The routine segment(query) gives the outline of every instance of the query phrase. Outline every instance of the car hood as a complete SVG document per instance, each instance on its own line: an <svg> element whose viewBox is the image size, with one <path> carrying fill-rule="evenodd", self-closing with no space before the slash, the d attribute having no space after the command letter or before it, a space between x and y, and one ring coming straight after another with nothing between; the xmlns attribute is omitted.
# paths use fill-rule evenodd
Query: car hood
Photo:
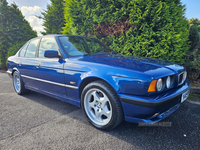
<svg viewBox="0 0 200 150"><path fill-rule="evenodd" d="M94 63L98 63L111 66L118 67L125 69L129 69L140 72L145 73L154 77L156 77L174 73L180 72L184 70L184 67L169 61L160 60L156 59L143 57L129 56L122 55L116 54L112 55L106 54L91 54L93 55L84 56L78 60L81 61L85 61Z"/></svg>

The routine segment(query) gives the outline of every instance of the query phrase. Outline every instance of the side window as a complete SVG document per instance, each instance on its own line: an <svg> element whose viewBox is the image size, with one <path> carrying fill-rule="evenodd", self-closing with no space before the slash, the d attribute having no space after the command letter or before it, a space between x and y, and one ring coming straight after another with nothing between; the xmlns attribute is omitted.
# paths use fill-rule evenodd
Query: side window
<svg viewBox="0 0 200 150"><path fill-rule="evenodd" d="M37 46L40 39L35 39L37 40L32 40L29 44L27 50L25 54L25 57L35 57Z"/></svg>
<svg viewBox="0 0 200 150"><path fill-rule="evenodd" d="M56 42L54 38L52 37L45 37L44 39L43 37L40 43L38 57L43 58L44 58L44 54L46 50L54 50L58 51L58 47Z"/></svg>
<svg viewBox="0 0 200 150"><path fill-rule="evenodd" d="M20 57L24 57L27 47L28 43L26 43L21 50L19 55Z"/></svg>
<svg viewBox="0 0 200 150"><path fill-rule="evenodd" d="M84 54L88 54L85 52L88 52L88 49L86 44L85 43L83 38L81 37L72 37L74 36L70 37L62 36L60 37L59 38L59 39L66 53L67 53L71 56L79 56Z"/></svg>

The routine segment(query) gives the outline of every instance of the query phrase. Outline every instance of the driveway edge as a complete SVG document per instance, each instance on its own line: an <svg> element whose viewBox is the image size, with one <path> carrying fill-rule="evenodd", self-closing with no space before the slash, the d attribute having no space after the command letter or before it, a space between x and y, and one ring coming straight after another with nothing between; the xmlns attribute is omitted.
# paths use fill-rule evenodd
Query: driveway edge
<svg viewBox="0 0 200 150"><path fill-rule="evenodd" d="M5 70L1 70L0 68L0 73L6 73L6 71Z"/></svg>
<svg viewBox="0 0 200 150"><path fill-rule="evenodd" d="M191 87L190 89L190 93L200 94L200 87Z"/></svg>

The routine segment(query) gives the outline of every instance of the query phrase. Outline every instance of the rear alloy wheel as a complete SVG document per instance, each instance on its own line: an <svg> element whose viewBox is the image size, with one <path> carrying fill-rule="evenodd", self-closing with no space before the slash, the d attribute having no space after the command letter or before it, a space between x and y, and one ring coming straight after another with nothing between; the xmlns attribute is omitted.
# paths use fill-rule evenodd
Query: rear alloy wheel
<svg viewBox="0 0 200 150"><path fill-rule="evenodd" d="M18 72L16 70L13 74L13 85L15 90L17 94L21 95L26 93L30 90L25 89L23 81L22 81L20 76Z"/></svg>
<svg viewBox="0 0 200 150"><path fill-rule="evenodd" d="M120 102L116 94L111 87L104 82L102 81L96 81L87 85L84 89L82 93L81 100L82 98L82 107L84 112L89 120L91 124L100 129L109 130L115 127L120 124L123 120L123 114Z"/></svg>

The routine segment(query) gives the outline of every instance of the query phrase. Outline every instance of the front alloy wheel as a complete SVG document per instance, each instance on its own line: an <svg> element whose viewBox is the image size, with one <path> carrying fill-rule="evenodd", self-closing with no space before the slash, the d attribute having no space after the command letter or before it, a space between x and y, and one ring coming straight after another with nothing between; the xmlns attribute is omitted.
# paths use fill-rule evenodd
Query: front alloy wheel
<svg viewBox="0 0 200 150"><path fill-rule="evenodd" d="M111 119L112 113L112 108L111 103L109 99L104 92L98 89L93 88L93 89L88 90L86 94L85 95L84 100L85 98L84 104L85 110L89 118L96 124L100 126L102 126L108 124Z"/></svg>
<svg viewBox="0 0 200 150"><path fill-rule="evenodd" d="M84 112L90 123L94 126L99 129L108 130L112 129L118 125L123 121L123 113L122 109L121 104L117 95L113 89L106 83L100 80L91 83L86 86L83 90L81 97L81 102L82 108Z"/></svg>

